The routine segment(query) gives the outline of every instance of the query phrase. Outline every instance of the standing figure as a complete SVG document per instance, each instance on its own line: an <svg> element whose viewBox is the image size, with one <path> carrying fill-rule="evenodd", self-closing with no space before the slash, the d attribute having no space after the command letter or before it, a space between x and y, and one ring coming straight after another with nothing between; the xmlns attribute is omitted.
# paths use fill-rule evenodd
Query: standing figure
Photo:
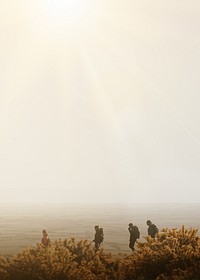
<svg viewBox="0 0 200 280"><path fill-rule="evenodd" d="M133 252L135 250L134 247L136 240L140 237L140 233L138 227L134 225L131 223L129 223L129 227L128 229L130 233L129 247L130 247Z"/></svg>
<svg viewBox="0 0 200 280"><path fill-rule="evenodd" d="M102 242L103 242L104 236L103 232L103 228L99 228L99 226L97 225L93 228L95 228L95 234L93 242L95 242L95 249L96 251L100 249L99 248Z"/></svg>
<svg viewBox="0 0 200 280"><path fill-rule="evenodd" d="M158 229L156 225L154 224L149 220L146 221L148 222L146 222L148 226L148 235L152 237L153 238L155 238L155 236L158 232Z"/></svg>
<svg viewBox="0 0 200 280"><path fill-rule="evenodd" d="M41 242L44 246L48 246L50 241L47 233L45 229L42 231L43 236Z"/></svg>

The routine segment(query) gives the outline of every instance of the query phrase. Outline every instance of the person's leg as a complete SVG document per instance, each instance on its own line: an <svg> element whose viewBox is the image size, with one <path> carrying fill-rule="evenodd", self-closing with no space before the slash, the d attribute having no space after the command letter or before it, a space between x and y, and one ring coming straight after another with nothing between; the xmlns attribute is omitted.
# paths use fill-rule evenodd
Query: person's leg
<svg viewBox="0 0 200 280"><path fill-rule="evenodd" d="M132 251L133 250L133 246L131 240L129 243L129 247Z"/></svg>
<svg viewBox="0 0 200 280"><path fill-rule="evenodd" d="M135 241L137 240L130 240L130 242L129 246L133 252L135 249L134 250Z"/></svg>
<svg viewBox="0 0 200 280"><path fill-rule="evenodd" d="M96 252L99 248L99 243L97 242L95 242L95 250Z"/></svg>

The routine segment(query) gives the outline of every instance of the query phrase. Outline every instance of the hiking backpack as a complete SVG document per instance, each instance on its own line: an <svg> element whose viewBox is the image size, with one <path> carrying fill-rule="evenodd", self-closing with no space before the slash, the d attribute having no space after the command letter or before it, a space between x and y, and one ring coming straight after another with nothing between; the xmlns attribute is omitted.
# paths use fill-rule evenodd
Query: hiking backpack
<svg viewBox="0 0 200 280"><path fill-rule="evenodd" d="M103 242L104 239L103 228L100 228L99 231L99 241L102 242Z"/></svg>

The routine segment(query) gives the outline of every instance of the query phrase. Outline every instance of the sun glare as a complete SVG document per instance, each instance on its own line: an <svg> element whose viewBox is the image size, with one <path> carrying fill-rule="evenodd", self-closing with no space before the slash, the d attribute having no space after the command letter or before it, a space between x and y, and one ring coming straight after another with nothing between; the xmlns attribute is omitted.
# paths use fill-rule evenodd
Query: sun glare
<svg viewBox="0 0 200 280"><path fill-rule="evenodd" d="M47 15L51 21L57 22L57 24L74 23L80 20L82 16L84 16L85 13L87 8L87 1L75 0L58 0L60 1L54 0L47 0L49 1L45 1L45 8Z"/></svg>

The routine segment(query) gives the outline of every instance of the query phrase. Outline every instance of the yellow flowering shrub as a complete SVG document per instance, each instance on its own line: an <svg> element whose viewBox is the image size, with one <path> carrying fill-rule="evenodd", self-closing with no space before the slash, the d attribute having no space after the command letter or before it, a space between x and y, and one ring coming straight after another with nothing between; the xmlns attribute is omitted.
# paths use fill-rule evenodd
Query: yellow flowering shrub
<svg viewBox="0 0 200 280"><path fill-rule="evenodd" d="M155 239L150 237L146 237L146 243L138 242L138 249L136 253L131 256L126 258L125 261L126 271L127 271L125 279L155 279L159 280L164 279L200 279L200 239L197 233L199 230L193 229L186 230L184 226L180 230L174 229L164 229L159 233L157 234Z"/></svg>
<svg viewBox="0 0 200 280"><path fill-rule="evenodd" d="M185 229L183 226L180 230L174 229L164 229L157 234L155 239L149 237L145 237L145 242L137 242L137 251L129 255L114 255L106 252L102 249L96 253L91 242L84 240L76 242L74 238L62 240L53 241L46 247L40 244L32 248L27 248L17 255L10 258L0 257L0 280L84 280L111 280L154 279L159 280L200 279L200 239L196 229Z"/></svg>

